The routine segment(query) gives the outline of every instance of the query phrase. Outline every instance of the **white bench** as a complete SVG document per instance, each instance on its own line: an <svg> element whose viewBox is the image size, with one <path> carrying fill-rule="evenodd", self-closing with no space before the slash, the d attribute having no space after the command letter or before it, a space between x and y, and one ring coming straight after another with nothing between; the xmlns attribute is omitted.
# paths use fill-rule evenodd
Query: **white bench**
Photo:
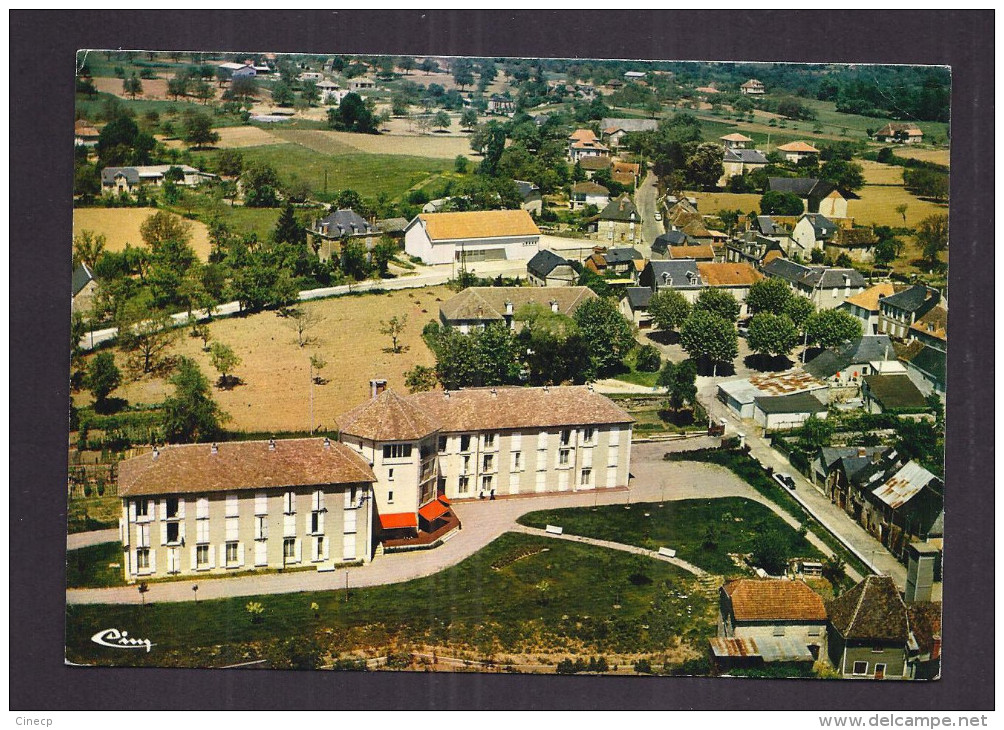
<svg viewBox="0 0 1004 730"><path fill-rule="evenodd" d="M660 556L672 558L676 556L676 550L665 547L659 547L658 553Z"/></svg>
<svg viewBox="0 0 1004 730"><path fill-rule="evenodd" d="M548 524L545 529L546 532L550 534L560 535L563 534L563 528L561 527Z"/></svg>

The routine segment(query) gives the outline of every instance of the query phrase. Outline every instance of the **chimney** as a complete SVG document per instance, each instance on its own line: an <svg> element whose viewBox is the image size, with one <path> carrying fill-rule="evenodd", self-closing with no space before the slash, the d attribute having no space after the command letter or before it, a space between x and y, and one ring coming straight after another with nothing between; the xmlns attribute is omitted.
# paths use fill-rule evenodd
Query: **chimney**
<svg viewBox="0 0 1004 730"><path fill-rule="evenodd" d="M371 391L371 398L375 398L385 391L387 388L387 379L370 379Z"/></svg>
<svg viewBox="0 0 1004 730"><path fill-rule="evenodd" d="M859 457L864 457L868 454L865 447L859 447L857 451L858 458Z"/></svg>
<svg viewBox="0 0 1004 730"><path fill-rule="evenodd" d="M908 567L905 594L905 602L925 602L931 600L932 586L934 582L938 553L937 549L924 543L914 543L908 546Z"/></svg>
<svg viewBox="0 0 1004 730"><path fill-rule="evenodd" d="M551 300L550 303L550 307L552 312L556 313L559 311L558 304L557 300Z"/></svg>
<svg viewBox="0 0 1004 730"><path fill-rule="evenodd" d="M276 444L274 438L270 438L268 443L268 447L270 451L275 451L276 449Z"/></svg>
<svg viewBox="0 0 1004 730"><path fill-rule="evenodd" d="M443 393L445 399L449 399L451 395L450 391L445 389Z"/></svg>
<svg viewBox="0 0 1004 730"><path fill-rule="evenodd" d="M513 303L510 301L506 301L505 304L505 312L508 316L513 314Z"/></svg>
<svg viewBox="0 0 1004 730"><path fill-rule="evenodd" d="M493 387L490 392L491 392L492 397L497 397L497 389Z"/></svg>
<svg viewBox="0 0 1004 730"><path fill-rule="evenodd" d="M211 445L211 455L215 455L218 454L218 447L217 443L213 442Z"/></svg>

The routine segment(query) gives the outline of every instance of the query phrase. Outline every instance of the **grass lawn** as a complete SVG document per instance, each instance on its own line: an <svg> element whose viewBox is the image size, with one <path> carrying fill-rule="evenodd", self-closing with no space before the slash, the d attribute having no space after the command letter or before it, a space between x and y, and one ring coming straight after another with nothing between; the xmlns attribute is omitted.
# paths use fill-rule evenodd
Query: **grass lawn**
<svg viewBox="0 0 1004 730"><path fill-rule="evenodd" d="M115 99L125 108L135 112L137 116L141 117L148 112L155 111L163 118L170 115L180 116L184 111L189 110L211 115L213 127L225 127L242 126L244 123L242 119L236 116L225 114L214 114L211 107L198 102L146 99L131 99L111 94L99 92L92 97L81 93L76 95L75 110L81 114L83 118L94 120L98 112L108 99Z"/></svg>
<svg viewBox="0 0 1004 730"><path fill-rule="evenodd" d="M111 587L125 585L121 566L122 556L122 546L117 542L110 542L67 551L67 588L76 588L85 587L90 588ZM111 567L115 563L119 567Z"/></svg>
<svg viewBox="0 0 1004 730"><path fill-rule="evenodd" d="M334 429L336 416L365 401L369 395L369 378L383 377L400 393L405 393L404 372L418 364L434 366L434 357L420 337L423 326L438 315L439 303L453 295L445 286L338 297L301 304L302 308L323 318L308 334L313 340L307 347L300 348L291 321L272 311L213 320L209 325L212 340L230 345L241 360L234 373L243 382L227 390L213 387L213 397L232 418L225 426L236 431L296 431L309 429L310 400L309 357L317 352L328 364L321 374L326 382L313 386L314 425L319 429ZM128 371L114 395L131 403L159 403L173 390L162 375L147 374L136 378ZM218 378L200 339L190 337L188 328L181 328L165 355L193 357L212 383ZM400 341L404 351L396 354L390 352L390 338L379 333L380 323L394 316L407 316L407 324ZM117 347L110 347L120 368L125 369L126 357ZM83 391L74 394L78 405L91 403L90 393Z"/></svg>
<svg viewBox="0 0 1004 730"><path fill-rule="evenodd" d="M815 520L788 491L782 488L768 475L756 460L747 454L736 450L709 449L691 451L668 453L667 458L673 461L692 461L710 463L726 467L764 496L779 506L802 523L849 565L853 567L863 576L872 573L857 557L852 554L830 533Z"/></svg>
<svg viewBox="0 0 1004 730"><path fill-rule="evenodd" d="M685 194L698 198L698 211L704 215L715 213L721 210L731 210L738 209L746 213L753 211L760 212L760 194L747 194L716 192L688 192Z"/></svg>
<svg viewBox="0 0 1004 730"><path fill-rule="evenodd" d="M351 189L366 197L373 197L383 192L393 198L398 198L413 185L424 180L431 174L441 172L452 165L446 160L411 156L357 153L341 154L325 154L298 144L287 143L242 149L246 163L261 162L274 166L284 184L295 178L308 182L319 199L330 200L338 190ZM205 156L211 160L219 153L210 152ZM325 173L327 173L327 188L325 193Z"/></svg>
<svg viewBox="0 0 1004 730"><path fill-rule="evenodd" d="M671 565L627 553L509 532L461 563L432 576L404 583L353 590L347 603L341 590L146 606L76 605L67 606L67 659L76 662L107 665L209 666L257 658L278 640L289 637L316 638L322 653L337 654L353 651L385 652L410 641L470 650L482 655L524 652L664 652L676 646L678 639L695 646L714 631L714 606L705 596L696 593L690 576ZM156 643L153 652L112 652L90 642L91 635L112 625ZM252 623L245 608L251 599L265 607L260 622Z"/></svg>
<svg viewBox="0 0 1004 730"><path fill-rule="evenodd" d="M618 374L613 377L616 379L625 382L640 385L647 387L655 387L659 372L644 372L631 369L630 371Z"/></svg>
<svg viewBox="0 0 1004 730"><path fill-rule="evenodd" d="M823 557L819 551L769 509L760 503L740 498L667 501L663 506L657 503L636 503L629 511L621 505L610 505L597 508L569 508L528 513L519 518L520 524L542 528L549 524L562 526L566 533L629 544L653 550L663 547L672 547L679 557L714 574L731 576L747 574L732 562L727 553L751 553L756 536L774 529L786 539L790 557ZM709 531L714 533L713 543L706 544Z"/></svg>
<svg viewBox="0 0 1004 730"><path fill-rule="evenodd" d="M82 498L69 499L67 516L68 532L69 534L116 527L121 516L121 502L117 496L93 496Z"/></svg>
<svg viewBox="0 0 1004 730"><path fill-rule="evenodd" d="M828 131L846 129L858 132L863 136L868 128L877 130L888 124L891 120L887 118L875 117L837 112L835 102L818 100L800 97L799 101L815 110L817 115L817 121L805 123L811 126L817 123ZM928 122L922 121L917 123L925 135L925 140L929 141L933 135L944 141L947 131L947 124L940 122Z"/></svg>
<svg viewBox="0 0 1004 730"><path fill-rule="evenodd" d="M918 198L905 190L902 186L880 185L866 185L856 192L860 199L848 201L848 214L858 225L878 225L914 227L923 219L933 214L949 212L947 204L938 204ZM900 203L907 206L905 224L902 217L895 209Z"/></svg>

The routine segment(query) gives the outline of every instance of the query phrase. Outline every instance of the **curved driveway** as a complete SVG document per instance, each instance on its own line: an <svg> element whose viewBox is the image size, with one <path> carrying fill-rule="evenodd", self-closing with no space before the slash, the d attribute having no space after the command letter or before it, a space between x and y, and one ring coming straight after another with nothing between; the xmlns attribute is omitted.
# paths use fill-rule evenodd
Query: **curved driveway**
<svg viewBox="0 0 1004 730"><path fill-rule="evenodd" d="M764 504L793 527L798 528L798 522L726 469L703 463L662 461L665 451L704 448L718 441L703 437L680 442L634 444L632 456L633 483L629 489L518 496L488 501L455 502L453 506L463 526L442 545L432 550L381 555L366 565L324 573L296 572L209 579L148 583L147 602L176 602L193 600L193 585L198 584L198 599L210 599L345 588L347 574L350 587L354 588L400 582L431 575L458 563L508 531L517 529L516 520L526 512L576 506L723 497L744 497ZM136 586L67 590L67 604L104 603L130 604L141 602ZM832 552L810 532L808 539L827 555Z"/></svg>

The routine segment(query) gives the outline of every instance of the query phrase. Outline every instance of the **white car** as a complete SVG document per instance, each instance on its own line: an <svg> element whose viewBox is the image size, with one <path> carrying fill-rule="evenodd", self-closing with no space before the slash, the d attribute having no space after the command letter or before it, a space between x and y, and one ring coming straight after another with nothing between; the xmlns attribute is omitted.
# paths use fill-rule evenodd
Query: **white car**
<svg viewBox="0 0 1004 730"><path fill-rule="evenodd" d="M657 212L654 215L654 219L657 221L662 221L663 217L661 213Z"/></svg>
<svg viewBox="0 0 1004 730"><path fill-rule="evenodd" d="M785 473L777 472L773 474L773 479L783 488L787 488L793 490L797 489L795 483L792 477Z"/></svg>

